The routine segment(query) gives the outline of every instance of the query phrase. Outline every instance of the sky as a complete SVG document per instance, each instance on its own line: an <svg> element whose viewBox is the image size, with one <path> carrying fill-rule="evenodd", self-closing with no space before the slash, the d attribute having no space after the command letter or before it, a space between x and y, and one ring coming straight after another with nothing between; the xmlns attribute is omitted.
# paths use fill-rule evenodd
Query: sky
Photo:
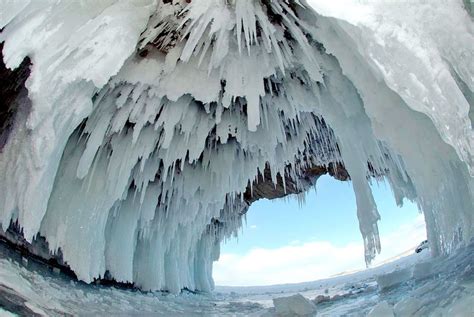
<svg viewBox="0 0 474 317"><path fill-rule="evenodd" d="M268 200L260 200L251 205L246 217L247 220L237 239L232 239L222 244L220 260L214 264L213 277L217 285L247 286L305 282L332 276L340 273L365 269L363 244L357 221L355 198L351 183L338 181L328 176L322 176L318 181L316 187L307 192L304 203L300 204L295 194L284 199ZM379 264L406 251L413 251L418 244L426 238L425 227L423 216L419 213L416 205L405 200L403 207L396 206L391 190L385 183L371 185L381 218L379 226L382 248L382 252L375 260L373 265Z"/></svg>

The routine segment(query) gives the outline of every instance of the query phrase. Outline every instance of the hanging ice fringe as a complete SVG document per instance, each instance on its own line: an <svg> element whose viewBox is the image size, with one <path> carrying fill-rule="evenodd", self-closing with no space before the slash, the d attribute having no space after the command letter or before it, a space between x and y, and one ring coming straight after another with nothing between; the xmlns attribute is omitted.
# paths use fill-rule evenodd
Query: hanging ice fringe
<svg viewBox="0 0 474 317"><path fill-rule="evenodd" d="M290 179L293 183L292 191L303 191L315 183L306 174L316 167L345 166L356 194L358 222L364 241L367 264L380 250L377 223L380 219L369 185L371 177L385 177L400 205L405 197L416 201L425 215L430 243L435 253L446 253L474 237L474 181L472 106L474 67L472 22L462 7L462 1L439 1L360 5L358 19L348 18L325 1L314 1L315 13L303 0L81 1L12 1L2 4L0 42L4 42L3 59L7 67L15 70L27 56L31 59L31 74L26 83L28 102L32 107L20 104L0 157L0 221L4 230L17 220L29 242L38 234L46 238L51 252L58 252L80 279L89 282L107 272L118 281L131 282L144 289L164 289L174 292L184 289L212 290L212 262L218 258L220 241L236 232L250 200L245 189L258 187L257 176L268 168L274 184L279 178L287 193Z"/></svg>

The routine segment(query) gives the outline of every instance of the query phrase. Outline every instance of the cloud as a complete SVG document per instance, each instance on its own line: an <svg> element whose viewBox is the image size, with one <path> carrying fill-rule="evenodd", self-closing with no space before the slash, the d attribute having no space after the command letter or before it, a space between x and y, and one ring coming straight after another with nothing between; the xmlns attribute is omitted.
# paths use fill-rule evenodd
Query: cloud
<svg viewBox="0 0 474 317"><path fill-rule="evenodd" d="M365 268L363 246L361 241L355 241L343 246L337 246L328 241L310 241L287 245L273 249L255 248L242 255L231 253L223 253L218 261L214 265L214 278L217 285L247 286L254 285L268 285L284 283L294 283L315 280L341 273ZM413 223L402 226L390 234L381 237L382 247L382 252L376 260L375 265L408 250L413 250L426 236L423 217L419 215Z"/></svg>
<svg viewBox="0 0 474 317"><path fill-rule="evenodd" d="M250 225L250 229L256 229L257 227L257 225Z"/></svg>

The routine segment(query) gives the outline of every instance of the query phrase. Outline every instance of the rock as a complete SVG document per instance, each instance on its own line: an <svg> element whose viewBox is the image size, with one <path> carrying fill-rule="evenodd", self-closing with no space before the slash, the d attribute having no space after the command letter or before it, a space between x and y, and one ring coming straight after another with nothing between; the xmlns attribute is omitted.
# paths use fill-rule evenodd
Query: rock
<svg viewBox="0 0 474 317"><path fill-rule="evenodd" d="M263 173L259 172L256 179L253 183L251 187L249 183L244 194L244 201L250 204L255 201L263 198L272 199L284 197L290 194L297 194L314 185L315 181L322 175L328 174L336 179L343 181L347 181L350 178L348 173L344 166L340 163L331 163L326 166L309 165L303 172L303 177L297 180L293 179L286 173L283 179L279 172L276 176L276 184L274 184L271 172L270 165L266 165L263 171Z"/></svg>
<svg viewBox="0 0 474 317"><path fill-rule="evenodd" d="M31 61L29 57L25 57L23 61L18 67L13 70L9 69L5 64L3 60L3 53L4 41L0 45L0 123L0 154L13 128L16 114L19 109L19 103L15 101L21 97L27 90L25 84L30 74Z"/></svg>
<svg viewBox="0 0 474 317"><path fill-rule="evenodd" d="M344 296L340 294L335 294L335 295L331 297L331 300L335 301L340 299L344 298Z"/></svg>
<svg viewBox="0 0 474 317"><path fill-rule="evenodd" d="M316 305L317 304L324 302L330 301L330 296L321 295L318 295L318 297L317 295L313 301Z"/></svg>
<svg viewBox="0 0 474 317"><path fill-rule="evenodd" d="M368 317L394 317L394 313L392 307L386 301L382 301L372 308L373 309L369 312Z"/></svg>
<svg viewBox="0 0 474 317"><path fill-rule="evenodd" d="M287 297L274 298L273 301L275 308L276 313L281 316L309 316L316 313L316 306L309 300L304 297L300 294L297 294Z"/></svg>

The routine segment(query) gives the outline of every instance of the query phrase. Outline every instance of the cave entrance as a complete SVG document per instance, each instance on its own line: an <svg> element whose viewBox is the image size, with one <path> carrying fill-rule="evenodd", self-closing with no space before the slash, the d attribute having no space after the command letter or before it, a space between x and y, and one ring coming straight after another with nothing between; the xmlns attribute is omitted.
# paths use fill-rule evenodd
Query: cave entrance
<svg viewBox="0 0 474 317"><path fill-rule="evenodd" d="M272 200L262 199L253 203L247 213L246 220L238 238L228 240L222 244L220 260L214 264L214 277L216 285L248 286L253 285L266 285L312 281L344 273L365 269L363 242L358 225L355 196L350 182L341 182L327 175L318 178L317 185L304 193ZM415 247L426 238L424 219L413 202L405 200L402 208L397 206L388 184L382 183L373 183L372 188L381 218L379 226L382 250L371 265L375 266L414 252Z"/></svg>

